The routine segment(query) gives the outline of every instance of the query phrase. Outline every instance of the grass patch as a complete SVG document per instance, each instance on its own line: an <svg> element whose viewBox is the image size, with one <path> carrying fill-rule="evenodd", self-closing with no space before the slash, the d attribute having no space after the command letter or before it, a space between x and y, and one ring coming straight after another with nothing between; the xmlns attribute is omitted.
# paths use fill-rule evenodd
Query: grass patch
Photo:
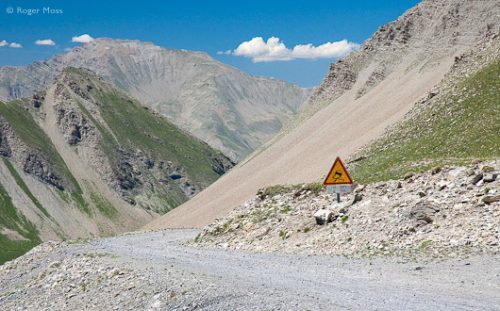
<svg viewBox="0 0 500 311"><path fill-rule="evenodd" d="M111 219L115 217L118 212L112 204L106 199L100 195L96 193L92 193L91 192L90 197L92 201L96 207L102 214Z"/></svg>
<svg viewBox="0 0 500 311"><path fill-rule="evenodd" d="M315 195L319 194L324 188L323 184L318 182L313 182L315 183L311 183L292 185L276 185L267 187L260 190L257 193L262 200L268 197L272 197L292 192L296 192L297 195L310 191Z"/></svg>
<svg viewBox="0 0 500 311"><path fill-rule="evenodd" d="M353 173L355 179L361 183L365 183L402 178L405 173L426 171L437 166L466 164L478 159L482 160L500 157L500 74L500 60L487 66L475 74L458 82L455 93L444 96L442 100L421 112L414 118L404 121L387 136L376 142L368 151L366 158L357 164Z"/></svg>
<svg viewBox="0 0 500 311"><path fill-rule="evenodd" d="M6 261L13 259L23 254L41 242L38 231L34 224L28 221L14 206L11 198L1 183L0 186L0 227L7 228L17 232L27 240L13 241L0 234L0 264L2 264Z"/></svg>
<svg viewBox="0 0 500 311"><path fill-rule="evenodd" d="M42 205L29 189L15 168L12 164L7 158L3 158L4 163L7 167L11 174L14 178L17 184L30 199L39 210L46 216L50 218L51 218L50 214L48 212Z"/></svg>

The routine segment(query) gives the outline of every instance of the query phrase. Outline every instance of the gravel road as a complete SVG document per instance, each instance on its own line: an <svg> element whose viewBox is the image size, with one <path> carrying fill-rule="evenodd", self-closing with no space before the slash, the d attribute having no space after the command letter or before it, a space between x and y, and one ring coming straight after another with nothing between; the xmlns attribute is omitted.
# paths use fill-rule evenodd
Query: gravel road
<svg viewBox="0 0 500 311"><path fill-rule="evenodd" d="M145 310L500 310L500 257L478 257L437 262L430 261L410 262L395 258L375 259L349 259L342 257L305 256L270 253L252 253L219 249L202 249L182 245L183 241L194 238L199 231L193 230L171 230L159 232L144 233L101 239L84 244L75 244L57 248L37 260L25 260L0 272L0 310L23 308L40 310L74 308L88 309ZM72 289L61 285L64 281L50 285L52 278L48 278L55 266L69 274L77 258L87 258L85 254L96 254L89 257L91 270L98 270L107 275L110 268L113 278L107 283L99 276L98 286L88 280L83 291L68 295ZM131 276L124 275L123 280L134 280L133 286L123 287L117 267ZM42 274L43 278L38 285L32 285L34 276ZM62 288L61 295L57 294L58 285ZM62 264L53 264L54 260L61 260ZM32 300L33 304L19 302Z"/></svg>

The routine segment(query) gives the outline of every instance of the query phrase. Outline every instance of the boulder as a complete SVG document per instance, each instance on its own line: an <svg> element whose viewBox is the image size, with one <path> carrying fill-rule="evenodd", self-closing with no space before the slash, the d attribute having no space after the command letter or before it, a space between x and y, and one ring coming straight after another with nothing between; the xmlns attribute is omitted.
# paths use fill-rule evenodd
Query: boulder
<svg viewBox="0 0 500 311"><path fill-rule="evenodd" d="M415 220L417 227L426 225L433 222L435 213L439 212L439 208L434 204L426 200L421 200L414 205L411 209L409 215L411 219Z"/></svg>
<svg viewBox="0 0 500 311"><path fill-rule="evenodd" d="M332 210L324 209L320 209L322 210L318 210L314 215L316 222L319 225L324 225L333 221L334 219L334 214L335 214Z"/></svg>

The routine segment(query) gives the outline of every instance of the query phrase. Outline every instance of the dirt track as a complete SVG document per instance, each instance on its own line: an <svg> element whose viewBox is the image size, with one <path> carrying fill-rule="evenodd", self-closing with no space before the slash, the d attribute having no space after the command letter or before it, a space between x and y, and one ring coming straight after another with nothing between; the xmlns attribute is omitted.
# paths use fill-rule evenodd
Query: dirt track
<svg viewBox="0 0 500 311"><path fill-rule="evenodd" d="M5 310L17 309L22 301L23 308L40 310L44 306L54 310L62 310L66 308L87 308L103 310L113 307L123 310L465 310L500 310L500 257L489 257L461 259L439 262L407 262L396 258L370 260L352 259L337 257L261 254L215 249L203 249L184 246L180 243L197 235L197 230L173 230L153 233L145 233L98 240L89 243L58 248L40 260L31 260L27 265L19 264L15 269L0 273L0 309ZM55 289L65 282L51 286L44 281L28 290L19 290L55 260L63 260L63 269L69 271L74 264L71 258L82 258L85 254L109 254L92 258L90 265L94 270L106 263L110 263L122 271L135 271L124 275L123 280L129 280L126 275L134 273L139 276L134 282L134 288L113 292L121 288L120 278L113 278L111 283L100 289L88 285L84 293L77 292L73 298L65 298L57 294ZM174 290L179 293L174 300L169 298Z"/></svg>

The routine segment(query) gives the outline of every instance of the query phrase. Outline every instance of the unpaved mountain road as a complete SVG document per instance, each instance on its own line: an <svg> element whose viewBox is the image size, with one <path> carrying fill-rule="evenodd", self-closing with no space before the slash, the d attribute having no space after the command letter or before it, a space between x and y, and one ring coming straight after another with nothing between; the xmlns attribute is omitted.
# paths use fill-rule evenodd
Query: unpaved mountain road
<svg viewBox="0 0 500 311"><path fill-rule="evenodd" d="M220 291L216 297L212 297L213 309L228 310L241 309L341 310L345 309L362 310L500 310L500 258L479 258L432 263L397 263L397 260L355 260L337 257L324 257L271 254L261 254L197 248L181 246L179 242L194 238L198 232L194 230L183 230L125 236L96 241L87 247L94 250L109 252L125 259L139 262L143 265L157 264L171 266L195 275L199 275L219 287ZM207 303L207 309L212 309Z"/></svg>
<svg viewBox="0 0 500 311"><path fill-rule="evenodd" d="M95 310L321 310L500 310L500 256L486 256L435 262L405 262L400 259L349 259L341 257L305 256L270 253L261 254L219 249L204 249L181 245L184 241L195 238L198 230L170 230L158 232L141 233L97 240L84 244L76 244L57 248L40 260L28 260L23 271L19 266L0 275L0 310L23 309L50 310L78 309ZM86 285L72 287L71 283L78 284L83 276L89 278L94 270L99 270L98 283L86 280ZM35 285L27 285L34 275L42 275L44 279ZM54 269L61 270L69 285L60 280ZM106 271L116 266L126 274L114 270ZM88 258L85 265L76 261ZM53 264L54 260L60 260L62 264ZM80 269L75 277L73 269ZM105 279L104 275L113 275L110 279ZM61 286L61 295L56 291ZM81 272L84 268L91 272Z"/></svg>

